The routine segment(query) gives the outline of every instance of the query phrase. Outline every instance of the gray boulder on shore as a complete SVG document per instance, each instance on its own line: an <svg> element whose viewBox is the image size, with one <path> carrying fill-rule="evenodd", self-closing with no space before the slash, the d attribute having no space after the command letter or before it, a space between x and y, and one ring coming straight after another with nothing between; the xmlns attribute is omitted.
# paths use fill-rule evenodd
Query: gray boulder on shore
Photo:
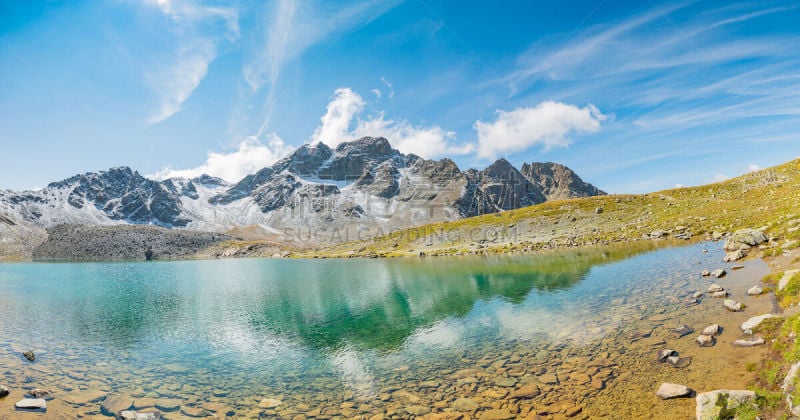
<svg viewBox="0 0 800 420"><path fill-rule="evenodd" d="M727 238L723 248L727 251L734 251L744 249L748 249L752 247L768 241L767 236L761 231L754 229L742 229L735 232Z"/></svg>

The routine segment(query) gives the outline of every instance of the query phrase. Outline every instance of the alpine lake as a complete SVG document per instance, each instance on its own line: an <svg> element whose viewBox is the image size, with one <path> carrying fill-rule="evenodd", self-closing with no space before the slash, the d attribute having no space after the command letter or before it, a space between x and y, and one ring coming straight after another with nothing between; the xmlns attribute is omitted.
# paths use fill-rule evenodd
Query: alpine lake
<svg viewBox="0 0 800 420"><path fill-rule="evenodd" d="M752 297L744 293L769 271L762 260L747 260L744 267L716 281L747 307L743 312L727 312L720 300L704 295L695 306L684 301L692 292L706 291L713 280L699 276L703 269L725 268L720 242L656 249L651 243L505 256L384 259L255 259L135 262L41 262L0 264L0 382L12 391L0 401L0 418L109 418L123 409L160 412L164 418L208 417L227 418L523 418L691 418L694 413L694 399L660 400L654 393L661 382L682 383L699 392L717 389L744 389L753 376L745 366L764 357L765 348L736 348L730 343L743 336L738 325L749 317L772 311L775 304L772 295ZM21 412L13 406L34 388L50 391L45 412ZM724 328L714 347L700 348L694 339L704 327L715 322ZM672 348L692 362L678 369L655 359L657 350ZM696 331L681 338L670 331L682 323ZM21 355L30 349L36 354L33 363Z"/></svg>

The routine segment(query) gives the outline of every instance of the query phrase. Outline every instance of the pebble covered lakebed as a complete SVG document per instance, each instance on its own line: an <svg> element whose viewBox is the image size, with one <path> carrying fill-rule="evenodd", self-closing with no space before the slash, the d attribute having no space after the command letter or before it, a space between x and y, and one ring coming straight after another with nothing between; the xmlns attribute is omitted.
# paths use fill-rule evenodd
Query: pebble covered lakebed
<svg viewBox="0 0 800 420"><path fill-rule="evenodd" d="M744 348L731 346L744 335L738 326L748 318L775 310L773 295L747 296L745 292L769 271L762 260L749 260L738 271L722 261L721 243L702 243L688 246L655 249L650 243L515 256L324 260L255 259L162 262L0 263L0 384L10 388L10 395L0 400L0 418L81 418L112 416L125 409L161 413L162 417L401 418L428 416L436 418L691 418L695 408L694 398L660 400L654 392L662 382L685 384L699 393L721 388L743 390L755 374L747 366L762 359L767 346ZM694 306L686 302L687 295L708 290L713 280L746 306L742 313L725 310L722 300L704 294ZM46 411L21 412L13 405L33 389L47 390ZM708 324L720 323L722 331L713 347L699 347L694 339ZM656 352L669 347L686 360L679 368L657 361ZM728 274L719 280L701 276L700 271L727 268ZM671 331L682 323L695 331L681 337ZM33 350L33 363L22 355Z"/></svg>

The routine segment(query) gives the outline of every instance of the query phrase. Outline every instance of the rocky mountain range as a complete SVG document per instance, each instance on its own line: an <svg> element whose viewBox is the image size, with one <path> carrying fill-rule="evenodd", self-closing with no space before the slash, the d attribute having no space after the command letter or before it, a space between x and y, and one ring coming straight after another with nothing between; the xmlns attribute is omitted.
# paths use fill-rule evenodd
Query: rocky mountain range
<svg viewBox="0 0 800 420"><path fill-rule="evenodd" d="M304 145L283 159L231 185L223 180L206 175L191 179L175 178L159 181L146 178L130 168L123 167L73 176L36 191L0 191L0 215L4 226L18 225L28 228L50 228L63 224L100 225L130 224L222 232L252 228L260 235L290 238L298 242L323 243L338 240L353 240L363 233L381 233L431 222L451 220L523 207L554 199L603 195L603 191L583 181L567 167L553 163L527 163L519 170L502 158L483 170L470 169L463 172L451 159L429 160L395 150L385 138L367 137L343 143L333 149L324 144Z"/></svg>

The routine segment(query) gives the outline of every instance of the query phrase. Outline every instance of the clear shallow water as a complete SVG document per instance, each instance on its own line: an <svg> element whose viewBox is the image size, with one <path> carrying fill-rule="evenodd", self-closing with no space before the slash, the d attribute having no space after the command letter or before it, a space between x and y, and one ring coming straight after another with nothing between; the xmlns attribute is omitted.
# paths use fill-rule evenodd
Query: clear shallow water
<svg viewBox="0 0 800 420"><path fill-rule="evenodd" d="M101 399L110 394L128 395L138 409L159 408L168 416L197 415L349 417L379 413L401 417L432 411L450 411L456 398L469 397L479 405L472 413L497 408L521 415L529 411L562 413L609 392L609 385L627 371L625 364L593 361L639 356L629 346L632 336L650 335L663 315L685 310L679 298L708 286L696 273L723 264L699 265L722 258L718 249L704 254L701 245L648 252L642 247L588 250L527 256L374 260L294 260L268 259L111 263L37 263L0 265L0 379L17 392L0 403L0 415L9 415L22 390L37 387L55 392L46 415L72 417L101 414ZM542 394L534 400L512 400L508 394L528 383L541 385ZM556 372L563 377L558 385L541 383L540 375ZM21 351L35 349L36 363L23 361ZM263 397L281 401L277 407L259 407ZM591 382L566 379L586 372ZM645 345L640 354L652 351Z"/></svg>

